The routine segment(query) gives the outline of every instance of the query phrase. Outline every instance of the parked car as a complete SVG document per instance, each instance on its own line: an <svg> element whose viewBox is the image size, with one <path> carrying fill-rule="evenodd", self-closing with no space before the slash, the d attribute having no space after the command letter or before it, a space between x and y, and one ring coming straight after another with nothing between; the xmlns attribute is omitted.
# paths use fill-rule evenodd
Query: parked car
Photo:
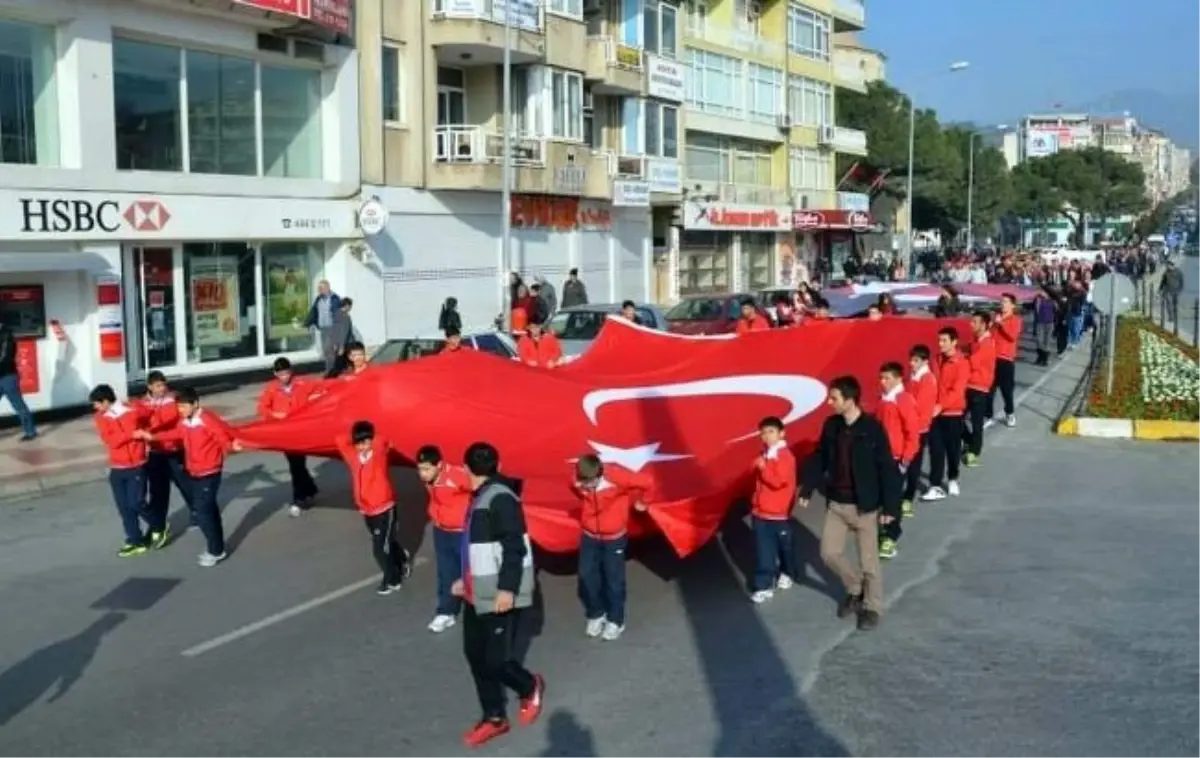
<svg viewBox="0 0 1200 758"><path fill-rule="evenodd" d="M599 333L609 315L620 314L622 307L620 303L576 305L562 309L551 319L548 327L559 339L563 349L564 356L570 357L582 354ZM639 325L664 332L667 328L667 320L662 310L655 305L639 304L636 306L636 318Z"/></svg>
<svg viewBox="0 0 1200 758"><path fill-rule="evenodd" d="M753 296L745 293L738 293L729 295L700 295L686 297L666 312L667 329L673 333L694 335L730 333L736 330L736 321L740 316L742 302L747 299L753 301L758 312L765 318L772 319Z"/></svg>
<svg viewBox="0 0 1200 758"><path fill-rule="evenodd" d="M415 337L389 340L378 348L371 358L372 364L386 364L400 362L438 354L445 345L445 339L441 337ZM492 354L509 359L516 359L517 349L514 340L507 334L499 332L478 332L462 336L462 347Z"/></svg>

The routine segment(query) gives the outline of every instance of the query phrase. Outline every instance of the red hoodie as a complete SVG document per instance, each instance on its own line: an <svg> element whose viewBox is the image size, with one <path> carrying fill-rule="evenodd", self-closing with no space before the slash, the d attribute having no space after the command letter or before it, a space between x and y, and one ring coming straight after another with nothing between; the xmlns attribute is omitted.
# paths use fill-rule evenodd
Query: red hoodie
<svg viewBox="0 0 1200 758"><path fill-rule="evenodd" d="M470 506L473 490L469 476L464 467L442 464L438 476L432 484L425 484L429 500L428 511L430 520L436 527L446 531L461 532L465 524L467 511Z"/></svg>
<svg viewBox="0 0 1200 758"><path fill-rule="evenodd" d="M992 333L995 339L995 355L997 360L1002 360L1011 362L1015 360L1024 322L1022 317L1014 311L1007 316L999 316L992 326Z"/></svg>
<svg viewBox="0 0 1200 758"><path fill-rule="evenodd" d="M920 427L916 401L901 385L882 396L876 415L885 431L893 457L906 466L910 464L916 456L919 446Z"/></svg>
<svg viewBox="0 0 1200 758"><path fill-rule="evenodd" d="M736 327L736 334L743 334L754 331L766 330L770 328L770 324L761 314L755 313L749 320L743 317L739 318Z"/></svg>
<svg viewBox="0 0 1200 758"><path fill-rule="evenodd" d="M573 483L571 489L582 504L580 519L583 532L589 536L603 540L618 539L626 534L631 513L634 506L651 488L652 482L648 474L632 472L615 464L604 464L602 478L595 488L579 488L577 483Z"/></svg>
<svg viewBox="0 0 1200 758"><path fill-rule="evenodd" d="M527 334L521 337L518 342L518 353L520 360L524 363L544 368L550 367L563 357L561 345L555 335L544 331L537 340Z"/></svg>
<svg viewBox="0 0 1200 758"><path fill-rule="evenodd" d="M293 412L307 403L311 395L316 388L303 380L294 378L286 385L277 379L271 380L264 388L257 405L258 416L263 419L276 419L275 413L289 415Z"/></svg>
<svg viewBox="0 0 1200 758"><path fill-rule="evenodd" d="M179 414L174 393L169 392L160 397L148 396L138 401L136 405L147 420L147 430L153 434L158 434L175 429L181 419ZM164 442L157 439L149 444L150 451L156 453L174 453L179 451L179 442Z"/></svg>
<svg viewBox="0 0 1200 758"><path fill-rule="evenodd" d="M348 435L340 435L335 439L338 449L349 471L356 506L364 516L375 516L385 512L394 505L395 499L391 481L388 457L390 445L380 437L374 437L370 450L365 454L360 454Z"/></svg>
<svg viewBox="0 0 1200 758"><path fill-rule="evenodd" d="M996 356L996 342L992 337L990 332L986 332L982 336L977 338L968 358L969 366L969 372L967 388L984 392L990 392L994 380Z"/></svg>
<svg viewBox="0 0 1200 758"><path fill-rule="evenodd" d="M938 380L931 369L927 366L922 366L921 370L910 375L907 390L913 397L916 404L918 429L921 434L927 433L931 426L933 410L938 398Z"/></svg>
<svg viewBox="0 0 1200 758"><path fill-rule="evenodd" d="M114 403L105 411L94 413L94 422L101 440L108 450L109 466L113 469L130 469L137 468L145 464L147 459L147 446L144 441L133 437L133 433L141 427L147 416L139 413L137 409L118 401Z"/></svg>
<svg viewBox="0 0 1200 758"><path fill-rule="evenodd" d="M184 453L184 462L187 473L194 478L204 477L221 472L226 455L232 448L233 435L229 426L217 413L204 409L197 409L191 418L181 419L174 428L156 436L155 440L161 442L182 442Z"/></svg>
<svg viewBox="0 0 1200 758"><path fill-rule="evenodd" d="M947 357L943 355L940 359L939 370L937 403L941 408L941 415L949 417L962 416L964 412L966 403L965 398L969 367L966 360L956 349L951 356Z"/></svg>
<svg viewBox="0 0 1200 758"><path fill-rule="evenodd" d="M755 487L751 502L751 514L759 519L778 521L788 519L794 504L797 481L795 458L784 441L780 441L770 448L764 450L758 460L762 460L765 464L756 471Z"/></svg>

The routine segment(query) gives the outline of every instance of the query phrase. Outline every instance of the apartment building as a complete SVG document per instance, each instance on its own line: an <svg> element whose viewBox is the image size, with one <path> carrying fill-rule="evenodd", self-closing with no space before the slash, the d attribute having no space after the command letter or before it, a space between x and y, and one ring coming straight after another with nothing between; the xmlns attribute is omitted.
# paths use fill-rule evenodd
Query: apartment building
<svg viewBox="0 0 1200 758"><path fill-rule="evenodd" d="M379 303L389 336L433 332L439 307L446 297L456 297L466 325L484 327L505 307L509 271L547 279L558 289L572 267L579 269L593 303L649 298L655 225L665 230L680 195L683 82L676 8L666 3L623 0L433 0L428 3L358 0L357 19L363 98L361 120L363 193L386 208L386 224L367 239L367 253L378 276L358 282L358 294ZM504 141L503 66L506 14L510 25L512 178L511 245L506 256L502 240L502 154Z"/></svg>
<svg viewBox="0 0 1200 758"><path fill-rule="evenodd" d="M690 0L683 5L684 59L688 66L684 128L684 201L668 241L667 296L672 299L692 293L753 290L770 285L795 285L802 264L812 273L820 260L849 256L855 230L870 226L868 214L838 206L835 190L835 153L866 154L866 134L836 125L835 108L838 89L865 91L865 78L851 54L835 47L835 34L863 29L866 13L861 0Z"/></svg>
<svg viewBox="0 0 1200 758"><path fill-rule="evenodd" d="M342 290L362 265L353 255L359 178L357 55L348 42L349 3L335 0L293 6L272 0L0 0L0 317L17 332L21 384L29 405L38 410L84 404L90 387L102 382L121 388L157 368L176 378L261 367L280 354L301 360L318 357L311 333L302 325L317 282L325 278Z"/></svg>

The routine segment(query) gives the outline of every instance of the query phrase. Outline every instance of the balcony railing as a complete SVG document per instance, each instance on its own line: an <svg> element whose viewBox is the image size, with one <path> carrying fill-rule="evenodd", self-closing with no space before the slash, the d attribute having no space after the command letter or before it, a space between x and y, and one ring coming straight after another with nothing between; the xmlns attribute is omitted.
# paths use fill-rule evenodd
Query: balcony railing
<svg viewBox="0 0 1200 758"><path fill-rule="evenodd" d="M855 153L865 153L867 150L867 136L865 132L860 130L838 126L834 128L832 144L836 150L842 150Z"/></svg>
<svg viewBox="0 0 1200 758"><path fill-rule="evenodd" d="M834 0L834 14L844 17L861 25L865 24L865 3L861 0Z"/></svg>
<svg viewBox="0 0 1200 758"><path fill-rule="evenodd" d="M603 46L606 61L609 66L640 72L644 69L643 60L643 51L638 48L625 45L618 43L612 36L591 36L587 38L589 44L598 44Z"/></svg>
<svg viewBox="0 0 1200 758"><path fill-rule="evenodd" d="M434 160L439 163L488 164L501 164L503 152L503 134L480 126L460 125L445 125L434 128ZM544 167L546 161L545 140L527 136L515 136L512 141L511 153L513 166Z"/></svg>
<svg viewBox="0 0 1200 758"><path fill-rule="evenodd" d="M784 57L784 44L765 39L752 29L722 27L707 21L702 24L689 23L687 31L690 37L725 47L768 57Z"/></svg>
<svg viewBox="0 0 1200 758"><path fill-rule="evenodd" d="M483 20L501 24L505 22L506 3L511 4L510 13L513 26L529 31L541 31L543 27L543 17L540 3L536 3L531 0L434 0L431 17L435 19L444 18Z"/></svg>

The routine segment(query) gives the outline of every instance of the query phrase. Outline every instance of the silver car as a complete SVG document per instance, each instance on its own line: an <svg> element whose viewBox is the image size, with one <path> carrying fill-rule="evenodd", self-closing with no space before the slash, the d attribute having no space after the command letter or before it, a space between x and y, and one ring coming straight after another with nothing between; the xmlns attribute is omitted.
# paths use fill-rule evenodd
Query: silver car
<svg viewBox="0 0 1200 758"><path fill-rule="evenodd" d="M371 364L387 364L412 360L441 353L446 341L444 337L415 337L391 339L380 346L371 358ZM476 332L462 335L462 347L496 355L505 358L516 360L517 350L514 340L507 334L496 332Z"/></svg>
<svg viewBox="0 0 1200 758"><path fill-rule="evenodd" d="M576 357L584 352L601 330L608 316L621 314L622 306L619 302L618 303L588 304L565 308L556 313L547 326L559 338L565 358ZM647 304L635 304L637 324L648 328L661 331L666 331L666 320L663 311L656 306Z"/></svg>

